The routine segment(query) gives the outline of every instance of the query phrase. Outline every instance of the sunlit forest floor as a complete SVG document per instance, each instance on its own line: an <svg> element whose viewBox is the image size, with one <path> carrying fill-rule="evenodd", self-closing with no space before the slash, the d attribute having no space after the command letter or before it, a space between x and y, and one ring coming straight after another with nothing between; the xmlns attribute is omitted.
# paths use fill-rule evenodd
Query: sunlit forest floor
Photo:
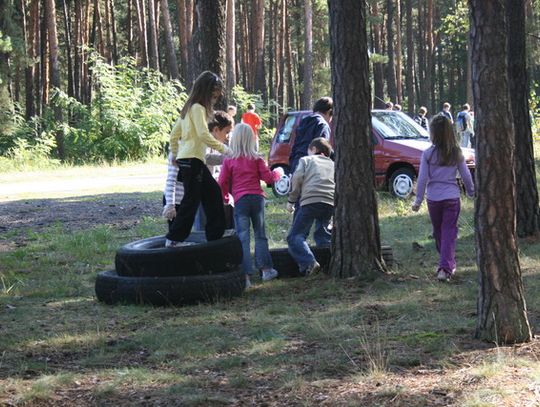
<svg viewBox="0 0 540 407"><path fill-rule="evenodd" d="M457 250L458 273L448 285L434 279L437 256L425 205L417 215L409 210L411 202L396 200L383 191L378 194L382 241L394 248L395 264L391 272L374 281L334 280L323 275L310 279L282 279L256 285L234 301L186 307L108 306L97 302L93 291L97 272L113 268L115 249L129 241L165 233L165 225L160 217L164 167L154 164L105 169L57 169L29 174L13 173L0 175L0 405L64 406L171 405L217 406L223 405L494 406L540 405L540 342L502 348L475 340L477 281L474 248L472 201L464 199ZM536 333L540 319L540 245L534 241L520 241L520 257L530 321ZM270 196L266 212L271 247L282 247L292 217L285 211L285 201ZM75 182L68 190L57 186L63 182ZM99 179L110 179L100 186Z"/></svg>

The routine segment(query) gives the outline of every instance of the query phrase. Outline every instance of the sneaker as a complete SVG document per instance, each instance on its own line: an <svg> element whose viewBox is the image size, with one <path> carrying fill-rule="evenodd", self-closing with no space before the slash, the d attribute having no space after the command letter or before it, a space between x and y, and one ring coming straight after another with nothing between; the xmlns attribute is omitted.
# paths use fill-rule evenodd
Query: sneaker
<svg viewBox="0 0 540 407"><path fill-rule="evenodd" d="M168 248L173 248L187 246L195 245L197 243L193 242L188 242L184 241L184 242L179 241L175 241L167 239L166 239L165 243L165 247Z"/></svg>
<svg viewBox="0 0 540 407"><path fill-rule="evenodd" d="M269 281L277 277L278 275L278 274L277 270L273 269L268 269L270 270L263 270L262 275L262 280L265 281Z"/></svg>
<svg viewBox="0 0 540 407"><path fill-rule="evenodd" d="M248 289L252 287L252 282L251 284L250 276L248 275L246 275L245 280L245 288Z"/></svg>
<svg viewBox="0 0 540 407"><path fill-rule="evenodd" d="M446 282L450 280L450 276L452 275L445 270L441 268L439 268L437 274L437 279L442 282Z"/></svg>
<svg viewBox="0 0 540 407"><path fill-rule="evenodd" d="M304 275L305 273L306 277L316 275L321 269L321 268L320 264L316 261L315 261L305 270Z"/></svg>

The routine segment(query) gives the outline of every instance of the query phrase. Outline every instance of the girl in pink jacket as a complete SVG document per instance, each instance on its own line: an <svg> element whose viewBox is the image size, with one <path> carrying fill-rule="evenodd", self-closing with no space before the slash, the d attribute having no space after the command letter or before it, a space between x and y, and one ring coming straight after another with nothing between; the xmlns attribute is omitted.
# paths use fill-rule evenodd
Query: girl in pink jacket
<svg viewBox="0 0 540 407"><path fill-rule="evenodd" d="M229 146L232 151L231 157L224 160L219 178L219 183L226 203L230 203L230 194L233 198L235 207L234 214L236 232L242 244L243 252L243 269L246 275L246 288L251 287L250 277L253 273L253 263L250 251L250 221L253 227L255 242L255 262L257 269L262 270L262 278L264 282L277 277L278 273L273 267L266 236L264 214L265 198L260 181L271 184L281 177L280 171L270 171L262 157L257 154L256 143L251 126L242 123L235 125Z"/></svg>

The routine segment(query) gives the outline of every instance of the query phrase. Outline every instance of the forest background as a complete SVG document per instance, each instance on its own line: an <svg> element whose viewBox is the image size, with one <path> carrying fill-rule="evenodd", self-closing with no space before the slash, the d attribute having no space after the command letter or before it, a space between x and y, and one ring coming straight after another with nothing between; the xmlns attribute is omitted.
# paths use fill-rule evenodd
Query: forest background
<svg viewBox="0 0 540 407"><path fill-rule="evenodd" d="M218 10L209 10L204 1L192 0L4 0L0 6L0 168L10 168L22 164L49 165L61 162L76 163L142 160L165 154L169 132L192 82L201 70L213 67L207 61L222 61L217 70L227 83L227 103L236 104L240 115L250 102L255 103L264 121L263 141L268 143L280 115L287 110L310 109L313 99L331 94L328 9L326 0L220 0ZM368 0L368 34L374 109L387 100L400 104L412 116L420 106L426 106L430 115L440 111L443 102L452 103L454 114L464 102L472 103L469 56L469 20L467 0ZM535 118L539 118L540 82L540 1L530 0L527 4L527 61L530 74L531 112ZM216 37L220 49L215 50L208 46L208 37Z"/></svg>

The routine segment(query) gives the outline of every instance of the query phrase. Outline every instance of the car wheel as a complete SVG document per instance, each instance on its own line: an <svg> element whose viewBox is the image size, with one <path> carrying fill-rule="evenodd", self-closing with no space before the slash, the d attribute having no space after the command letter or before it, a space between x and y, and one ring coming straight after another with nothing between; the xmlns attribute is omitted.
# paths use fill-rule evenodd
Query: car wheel
<svg viewBox="0 0 540 407"><path fill-rule="evenodd" d="M413 170L409 168L400 168L393 173L390 178L389 183L389 190L393 195L403 199L408 198L414 191L414 184L416 176Z"/></svg>
<svg viewBox="0 0 540 407"><path fill-rule="evenodd" d="M219 273L227 267L231 267L241 264L243 255L241 243L235 234L210 242L206 241L205 232L192 232L186 241L193 244L174 248L165 248L165 236L160 236L139 240L125 245L117 250L115 261L116 272L119 276L134 277L170 277L204 275Z"/></svg>
<svg viewBox="0 0 540 407"><path fill-rule="evenodd" d="M171 277L134 277L120 276L114 271L107 271L99 273L96 279L95 288L96 295L98 300L107 304L115 304L119 303L130 304L149 304L161 306L172 305L183 305L217 301L223 299L227 299L241 295L245 288L245 275L239 266L221 273L210 275Z"/></svg>
<svg viewBox="0 0 540 407"><path fill-rule="evenodd" d="M282 167L284 174L279 180L275 181L272 187L273 192L276 197L280 197L287 196L290 191L291 185L291 175L288 167L279 166L274 168Z"/></svg>

